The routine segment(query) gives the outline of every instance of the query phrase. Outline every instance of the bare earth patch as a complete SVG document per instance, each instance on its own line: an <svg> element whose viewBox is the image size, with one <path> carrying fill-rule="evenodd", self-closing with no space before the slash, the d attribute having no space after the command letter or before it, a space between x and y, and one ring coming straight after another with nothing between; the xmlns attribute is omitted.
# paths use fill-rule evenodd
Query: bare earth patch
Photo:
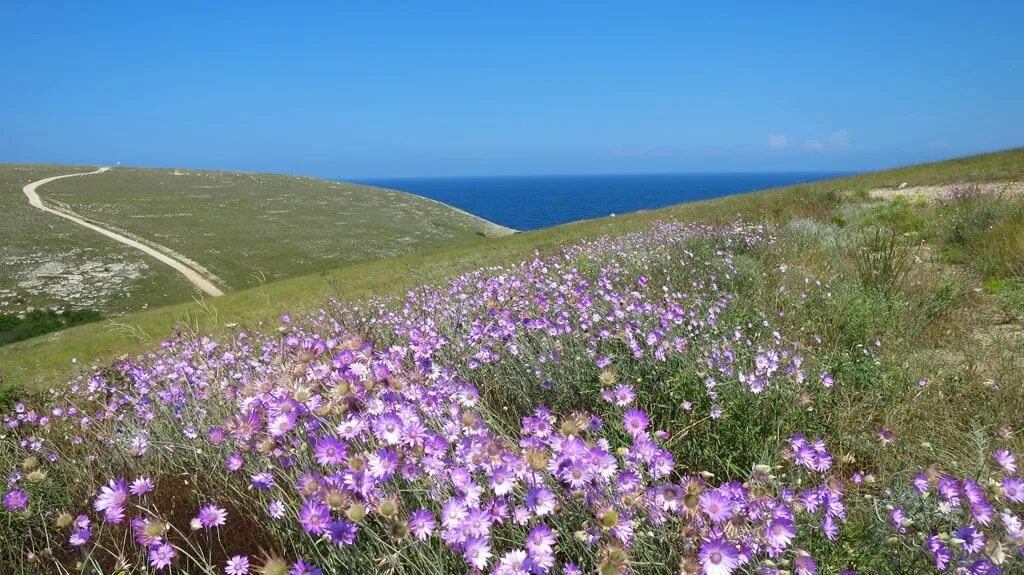
<svg viewBox="0 0 1024 575"><path fill-rule="evenodd" d="M70 303L78 308L95 308L105 306L107 294L129 291L134 282L141 277L147 268L145 263L114 260L110 258L97 259L81 257L85 254L69 254L67 258L53 259L51 254L41 253L36 258L37 264L23 272L18 279L17 287L32 294Z"/></svg>
<svg viewBox="0 0 1024 575"><path fill-rule="evenodd" d="M956 189L957 185L945 185L911 186L907 185L896 188L882 188L872 189L868 194L873 198L891 200L901 196L909 200L935 201L948 197L951 192ZM1014 195L1024 194L1024 182L994 182L996 183L970 184L983 193Z"/></svg>

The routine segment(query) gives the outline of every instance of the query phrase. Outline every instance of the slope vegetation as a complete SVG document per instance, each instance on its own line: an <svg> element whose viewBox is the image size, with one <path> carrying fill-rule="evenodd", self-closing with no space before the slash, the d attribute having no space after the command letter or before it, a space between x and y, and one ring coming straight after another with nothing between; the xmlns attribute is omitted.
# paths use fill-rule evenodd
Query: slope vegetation
<svg viewBox="0 0 1024 575"><path fill-rule="evenodd" d="M739 218L763 222L787 222L794 219L826 220L835 216L836 206L871 205L870 190L908 185L930 185L1024 180L1024 148L994 153L728 197L615 217L581 222L496 239L482 238L425 253L362 263L322 273L298 277L232 293L214 300L163 307L26 341L0 348L0 363L7 385L42 389L60 381L82 366L151 348L170 334L175 324L200 332L219 333L229 325L255 326L274 319L282 313L314 310L324 305L327 297L348 300L398 293L422 284L436 283L479 267L515 262L537 253L549 253L580 239L606 234L618 235L643 228L658 220L729 222ZM39 168L27 178L61 172ZM168 172L159 172L164 178L184 178Z"/></svg>
<svg viewBox="0 0 1024 575"><path fill-rule="evenodd" d="M678 574L789 573L1019 573L1024 571L1024 390L1019 382L1024 363L1024 198L955 180L933 201L870 197L886 178L909 180L907 171L756 194L454 247L416 262L406 258L357 266L332 275L342 301L327 302L309 279L269 286L263 294L304 312L266 318L277 303L252 300L227 314L207 306L199 335L182 327L158 348L87 370L44 397L24 392L3 417L0 469L6 475L0 518L0 563L13 573L126 571L306 573ZM1024 169L1020 152L934 165L935 172L1008 158L989 181L1010 181Z"/></svg>
<svg viewBox="0 0 1024 575"><path fill-rule="evenodd" d="M135 242L200 273L208 294L231 291L374 259L422 252L464 241L506 234L510 231L435 201L391 190L291 176L219 172L120 168L37 183L45 178L92 171L92 167L0 165L0 206L7 221L0 231L0 312L20 313L31 307L93 308L110 316L190 300L196 295L190 280L154 257L96 231L107 230L129 243ZM27 186L47 212L28 202L22 191ZM59 214L80 216L77 222Z"/></svg>

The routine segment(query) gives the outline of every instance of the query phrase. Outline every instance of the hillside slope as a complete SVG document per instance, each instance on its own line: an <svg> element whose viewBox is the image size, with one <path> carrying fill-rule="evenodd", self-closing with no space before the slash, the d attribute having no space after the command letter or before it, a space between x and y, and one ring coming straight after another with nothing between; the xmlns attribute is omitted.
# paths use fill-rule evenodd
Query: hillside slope
<svg viewBox="0 0 1024 575"><path fill-rule="evenodd" d="M221 290L230 291L364 261L426 251L480 237L507 234L508 230L432 200L390 190L291 176L204 171L116 168L105 172L49 182L36 189L45 205L72 212L100 226L167 251L209 273ZM186 280L159 262L100 235L30 207L20 190L25 184L50 176L91 171L91 167L2 165L0 169L0 207L8 224L0 228L0 312L18 312L31 305L97 309L110 315L192 300L195 292Z"/></svg>
<svg viewBox="0 0 1024 575"><path fill-rule="evenodd" d="M839 179L721 198L621 216L581 222L495 239L484 239L439 249L427 254L400 257L353 265L326 273L303 276L232 293L207 302L176 305L135 314L111 321L88 325L0 348L0 364L7 386L42 388L54 385L85 364L103 361L149 348L168 336L176 322L201 332L222 332L228 324L252 325L274 320L280 313L318 309L329 296L345 300L398 293L421 284L440 282L478 267L513 262L528 258L535 252L548 253L577 240L604 234L618 235L645 227L655 220L722 222L739 218L769 222L784 222L796 218L827 219L830 209L840 202L871 202L868 192L875 188L896 187L905 182L911 185L930 185L970 181L975 182L1018 181L1024 179L1024 148L849 177Z"/></svg>
<svg viewBox="0 0 1024 575"><path fill-rule="evenodd" d="M17 389L6 401L0 468L7 477L0 520L0 563L13 573L115 571L125 564L193 572L324 573L587 573L675 575L679 573L1022 573L1024 565L1024 479L1019 475L1024 439L1024 196L993 194L976 183L949 185L935 201L879 200L869 194L889 173L565 226L411 258L351 266L328 278L346 302L327 302L307 277L267 286L263 302L237 294L209 301L196 334L181 328L154 350L103 365L58 384L50 395ZM997 177L1011 179L1024 168L1019 154ZM279 305L295 314L267 317Z"/></svg>

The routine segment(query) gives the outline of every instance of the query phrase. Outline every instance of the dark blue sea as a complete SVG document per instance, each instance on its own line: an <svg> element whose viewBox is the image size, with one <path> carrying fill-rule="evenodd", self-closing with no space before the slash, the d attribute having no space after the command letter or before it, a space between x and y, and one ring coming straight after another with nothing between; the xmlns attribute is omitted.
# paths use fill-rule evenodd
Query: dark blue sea
<svg viewBox="0 0 1024 575"><path fill-rule="evenodd" d="M655 208L681 203L787 185L843 176L844 173L795 172L791 173L745 173L535 176L400 178L356 180L360 183L399 190L431 198L462 209L498 224L521 230L530 230L574 221Z"/></svg>

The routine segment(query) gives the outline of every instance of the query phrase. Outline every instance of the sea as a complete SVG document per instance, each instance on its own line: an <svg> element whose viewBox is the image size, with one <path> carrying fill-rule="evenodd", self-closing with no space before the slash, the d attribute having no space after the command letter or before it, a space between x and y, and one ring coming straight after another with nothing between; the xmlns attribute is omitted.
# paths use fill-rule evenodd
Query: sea
<svg viewBox="0 0 1024 575"><path fill-rule="evenodd" d="M721 173L519 176L400 178L355 179L359 183L403 191L434 199L456 207L503 226L525 231L576 221L663 207L675 204L776 187L844 176L849 173L825 172L773 172L769 173Z"/></svg>

